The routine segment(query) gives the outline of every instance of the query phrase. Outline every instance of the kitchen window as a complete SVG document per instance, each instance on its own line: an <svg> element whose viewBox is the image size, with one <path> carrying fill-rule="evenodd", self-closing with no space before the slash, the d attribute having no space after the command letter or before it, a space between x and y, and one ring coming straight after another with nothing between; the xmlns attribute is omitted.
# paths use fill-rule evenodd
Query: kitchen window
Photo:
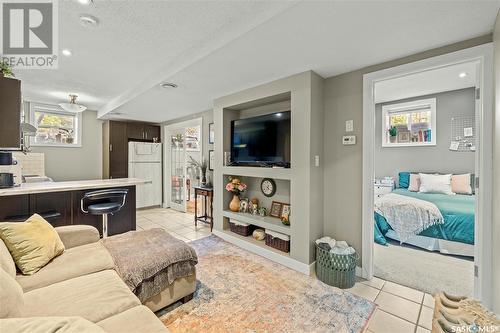
<svg viewBox="0 0 500 333"><path fill-rule="evenodd" d="M71 147L81 147L82 133L82 113L73 113L65 111L57 105L44 104L38 103L30 103L30 121L37 129L36 136L32 137L31 146L38 146Z"/></svg>
<svg viewBox="0 0 500 333"><path fill-rule="evenodd" d="M382 147L423 146L436 145L436 98L424 99L410 102L393 104L382 106Z"/></svg>

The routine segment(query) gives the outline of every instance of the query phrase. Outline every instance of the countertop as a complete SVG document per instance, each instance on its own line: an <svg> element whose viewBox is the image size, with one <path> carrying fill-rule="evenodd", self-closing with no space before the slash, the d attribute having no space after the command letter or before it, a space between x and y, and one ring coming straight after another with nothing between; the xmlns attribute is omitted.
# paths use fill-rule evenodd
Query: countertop
<svg viewBox="0 0 500 333"><path fill-rule="evenodd" d="M120 178L118 179L108 179L86 180L75 181L55 182L24 183L20 186L12 188L0 189L0 196L8 196L29 194L38 193L58 192L67 191L72 191L90 189L97 189L119 187L139 185L145 183L144 180L137 178Z"/></svg>

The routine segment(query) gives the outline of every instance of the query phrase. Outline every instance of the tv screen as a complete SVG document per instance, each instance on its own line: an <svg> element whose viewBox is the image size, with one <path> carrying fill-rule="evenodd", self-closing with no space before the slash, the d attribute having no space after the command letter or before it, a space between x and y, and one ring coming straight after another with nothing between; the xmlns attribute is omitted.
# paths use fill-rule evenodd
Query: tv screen
<svg viewBox="0 0 500 333"><path fill-rule="evenodd" d="M290 163L291 114L291 111L286 111L255 117L231 121L231 157L233 162L242 163L261 162L272 165L282 165Z"/></svg>

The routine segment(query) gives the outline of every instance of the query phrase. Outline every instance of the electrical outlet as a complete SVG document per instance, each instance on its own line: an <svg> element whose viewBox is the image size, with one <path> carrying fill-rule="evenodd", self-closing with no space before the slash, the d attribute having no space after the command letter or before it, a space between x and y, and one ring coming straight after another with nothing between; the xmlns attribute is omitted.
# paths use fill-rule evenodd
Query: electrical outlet
<svg viewBox="0 0 500 333"><path fill-rule="evenodd" d="M356 136L352 135L350 136L343 136L342 141L343 145L355 145L356 143Z"/></svg>

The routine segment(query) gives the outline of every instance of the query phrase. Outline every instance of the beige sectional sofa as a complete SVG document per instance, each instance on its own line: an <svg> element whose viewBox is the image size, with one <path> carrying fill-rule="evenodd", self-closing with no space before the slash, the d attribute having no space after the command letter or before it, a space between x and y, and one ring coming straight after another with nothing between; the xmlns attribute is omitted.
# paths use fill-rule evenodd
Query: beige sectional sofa
<svg viewBox="0 0 500 333"><path fill-rule="evenodd" d="M194 292L196 276L189 277L176 282L156 297L142 304L115 272L112 258L100 241L98 232L95 228L87 226L67 226L56 228L66 249L64 253L56 258L32 276L16 275L15 264L5 244L0 239L0 317L5 319L0 319L0 331L11 332L17 331L36 332L37 327L44 331L49 331L47 327L64 325L68 332L78 331L118 333L137 332L157 333L169 331L150 309L156 310Z"/></svg>

